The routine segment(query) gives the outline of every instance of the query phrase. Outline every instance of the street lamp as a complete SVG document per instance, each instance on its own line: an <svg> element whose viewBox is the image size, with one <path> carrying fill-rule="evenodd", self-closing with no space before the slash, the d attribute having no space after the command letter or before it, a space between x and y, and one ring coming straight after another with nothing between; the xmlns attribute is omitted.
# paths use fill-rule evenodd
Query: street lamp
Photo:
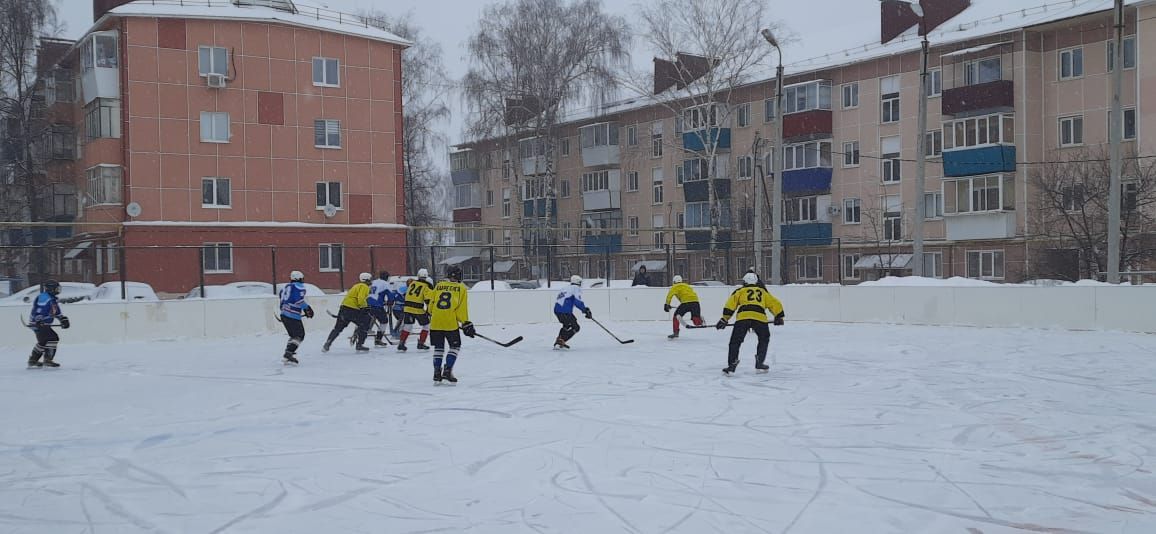
<svg viewBox="0 0 1156 534"><path fill-rule="evenodd" d="M777 173L782 170L783 109L782 103L783 93L783 77L782 52L778 41L769 29L761 29L761 36L777 51L778 61L776 72L775 117L774 135L772 139L772 161L771 170L774 175L772 182L772 200L771 204L772 220L772 249L770 283L774 285L781 285L783 281L781 272L782 262L782 240L781 236L782 216L782 179ZM755 249L756 255L755 262L756 268L761 274L763 261L761 240L763 227L762 218L762 179L755 182Z"/></svg>
<svg viewBox="0 0 1156 534"><path fill-rule="evenodd" d="M922 38L920 68L920 88L918 110L916 173L916 203L915 216L912 227L913 252L912 267L913 276L924 276L924 224L926 217L926 202L925 198L926 180L926 142L929 72L928 68L929 56L929 42L927 34L929 29L925 27L924 11L918 2L908 2L909 7L919 19L919 33Z"/></svg>

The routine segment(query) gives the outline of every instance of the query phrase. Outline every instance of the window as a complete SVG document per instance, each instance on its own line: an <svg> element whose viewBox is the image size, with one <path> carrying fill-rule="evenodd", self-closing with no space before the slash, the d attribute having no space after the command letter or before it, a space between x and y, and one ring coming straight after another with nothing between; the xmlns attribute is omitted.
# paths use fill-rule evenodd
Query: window
<svg viewBox="0 0 1156 534"><path fill-rule="evenodd" d="M322 272L336 272L342 270L343 262L343 244L319 244L319 270Z"/></svg>
<svg viewBox="0 0 1156 534"><path fill-rule="evenodd" d="M662 231L665 227L665 217L662 215L652 215L652 227L655 230L652 234L653 247L656 249L661 249L665 247L665 233Z"/></svg>
<svg viewBox="0 0 1156 534"><path fill-rule="evenodd" d="M586 173L582 175L582 192L586 192L604 190L608 190L610 185L609 171L596 171L594 172Z"/></svg>
<svg viewBox="0 0 1156 534"><path fill-rule="evenodd" d="M725 105L716 103L709 103L687 108L683 113L683 125L686 131L693 131L701 129L718 127L722 125L722 119L725 115Z"/></svg>
<svg viewBox="0 0 1156 534"><path fill-rule="evenodd" d="M639 236L639 218L636 216L632 216L628 218L628 227L629 235L635 237Z"/></svg>
<svg viewBox="0 0 1156 534"><path fill-rule="evenodd" d="M926 133L924 143L925 156L929 158L941 157L943 152L943 131L938 129Z"/></svg>
<svg viewBox="0 0 1156 534"><path fill-rule="evenodd" d="M65 68L55 68L47 80L47 94L46 98L49 105L56 103L72 103L75 99L75 84L72 71Z"/></svg>
<svg viewBox="0 0 1156 534"><path fill-rule="evenodd" d="M901 197L898 195L889 195L882 198L883 220L883 236L885 241L900 241L902 238L902 208Z"/></svg>
<svg viewBox="0 0 1156 534"><path fill-rule="evenodd" d="M651 158L660 158L663 154L663 123L660 121L656 121L651 125L652 133L652 151Z"/></svg>
<svg viewBox="0 0 1156 534"><path fill-rule="evenodd" d="M586 126L579 129L579 135L582 148L590 148L600 146L617 146L619 143L619 128L617 124L613 123L600 123L592 125ZM541 152L535 155L544 155L544 148ZM531 156L523 155L523 158Z"/></svg>
<svg viewBox="0 0 1156 534"><path fill-rule="evenodd" d="M802 280L823 280L823 257L820 255L805 255L796 257L797 279Z"/></svg>
<svg viewBox="0 0 1156 534"><path fill-rule="evenodd" d="M78 211L77 193L75 185L71 183L56 183L51 185L51 213L55 216L76 216Z"/></svg>
<svg viewBox="0 0 1156 534"><path fill-rule="evenodd" d="M1015 210L1015 180L1014 175L989 175L947 180L943 181L943 195L944 213L948 215Z"/></svg>
<svg viewBox="0 0 1156 534"><path fill-rule="evenodd" d="M751 103L745 103L737 106L737 123L738 127L742 128L750 126L751 122Z"/></svg>
<svg viewBox="0 0 1156 534"><path fill-rule="evenodd" d="M787 222L813 222L818 220L818 198L814 196L809 197L800 197L785 200L785 207L784 214Z"/></svg>
<svg viewBox="0 0 1156 534"><path fill-rule="evenodd" d="M943 252L925 252L923 255L923 276L930 278L944 278L943 261Z"/></svg>
<svg viewBox="0 0 1156 534"><path fill-rule="evenodd" d="M202 179L202 207L209 208L227 208L231 207L231 183L229 178L213 177L206 177Z"/></svg>
<svg viewBox="0 0 1156 534"><path fill-rule="evenodd" d="M1004 279L1004 251L969 251L967 254L967 277L979 279Z"/></svg>
<svg viewBox="0 0 1156 534"><path fill-rule="evenodd" d="M753 171L754 164L754 160L753 156L740 156L737 158L738 178L741 179L749 179L753 178L754 170Z"/></svg>
<svg viewBox="0 0 1156 534"><path fill-rule="evenodd" d="M685 228L685 213L678 213L676 216L676 226L679 230Z"/></svg>
<svg viewBox="0 0 1156 534"><path fill-rule="evenodd" d="M636 126L631 126L627 128L627 136L628 146L636 146L638 143L637 134L637 130Z"/></svg>
<svg viewBox="0 0 1156 534"><path fill-rule="evenodd" d="M1125 70L1135 68L1137 63L1136 46L1135 36L1130 36L1123 39L1123 62ZM1107 43L1107 58L1108 72L1114 71L1115 57L1115 41L1110 39Z"/></svg>
<svg viewBox="0 0 1156 534"><path fill-rule="evenodd" d="M859 105L859 84L855 82L853 83L845 84L841 86L842 100L842 109L848 109L857 108Z"/></svg>
<svg viewBox="0 0 1156 534"><path fill-rule="evenodd" d="M475 200L475 184L461 184L456 186L455 187L455 209L470 208L477 207Z"/></svg>
<svg viewBox="0 0 1156 534"><path fill-rule="evenodd" d="M473 150L465 150L463 151L455 152L450 154L451 171L459 171L476 168Z"/></svg>
<svg viewBox="0 0 1156 534"><path fill-rule="evenodd" d="M843 167L857 167L860 163L860 155L859 142L857 141L843 143Z"/></svg>
<svg viewBox="0 0 1156 534"><path fill-rule="evenodd" d="M522 139L518 141L518 148L519 158L523 159L527 159L545 155L545 143L541 137L530 138Z"/></svg>
<svg viewBox="0 0 1156 534"><path fill-rule="evenodd" d="M562 180L560 183L560 194L562 198L569 198L571 194L570 185L569 180Z"/></svg>
<svg viewBox="0 0 1156 534"><path fill-rule="evenodd" d="M676 173L676 186L682 186L685 180L685 169L683 165L678 165L675 167Z"/></svg>
<svg viewBox="0 0 1156 534"><path fill-rule="evenodd" d="M199 58L199 76L205 76L212 74L218 74L226 77L228 73L228 51L225 47L203 46L198 46Z"/></svg>
<svg viewBox="0 0 1156 534"><path fill-rule="evenodd" d="M1061 191L1061 199L1064 211L1069 212L1076 212L1082 210L1085 204L1086 187L1082 184L1076 184L1063 187Z"/></svg>
<svg viewBox="0 0 1156 534"><path fill-rule="evenodd" d="M486 207L494 207L494 190L486 190ZM568 181L562 181L564 196L568 196Z"/></svg>
<svg viewBox="0 0 1156 534"><path fill-rule="evenodd" d="M880 78L881 110L881 122L886 124L900 121L900 80L898 75Z"/></svg>
<svg viewBox="0 0 1156 534"><path fill-rule="evenodd" d="M511 188L502 188L502 204L501 213L503 218L507 218L511 217L512 210L511 209Z"/></svg>
<svg viewBox="0 0 1156 534"><path fill-rule="evenodd" d="M831 109L831 85L829 81L815 81L784 88L783 114L790 114L820 109L827 110Z"/></svg>
<svg viewBox="0 0 1156 534"><path fill-rule="evenodd" d="M636 171L628 171L628 191L637 191L639 187L639 173Z"/></svg>
<svg viewBox="0 0 1156 534"><path fill-rule="evenodd" d="M854 266L861 259L861 255L857 254L844 254L842 257L841 267L842 265L841 275L844 280L856 280L860 279L860 271Z"/></svg>
<svg viewBox="0 0 1156 534"><path fill-rule="evenodd" d="M120 166L100 165L86 169L87 195L92 204L90 205L118 204L122 203L122 170Z"/></svg>
<svg viewBox="0 0 1156 534"><path fill-rule="evenodd" d="M771 122L776 119L775 98L764 99L764 122Z"/></svg>
<svg viewBox="0 0 1156 534"><path fill-rule="evenodd" d="M108 138L121 138L121 105L119 100L104 98L96 98L85 106L85 128L87 139Z"/></svg>
<svg viewBox="0 0 1156 534"><path fill-rule="evenodd" d="M1128 109L1123 109L1122 140L1135 140L1137 132L1136 123L1136 111L1133 107ZM1109 132L1111 127L1111 111L1109 111L1108 116Z"/></svg>
<svg viewBox="0 0 1156 534"><path fill-rule="evenodd" d="M341 148L341 133L339 120L325 119L319 119L314 121L315 148Z"/></svg>
<svg viewBox="0 0 1156 534"><path fill-rule="evenodd" d="M232 252L232 243L206 243L203 245L204 259L203 270L205 274L226 273L230 273L233 271Z"/></svg>
<svg viewBox="0 0 1156 534"><path fill-rule="evenodd" d="M316 209L324 209L327 205L331 205L339 209L342 207L342 183L333 181L335 182L316 182Z"/></svg>
<svg viewBox="0 0 1156 534"><path fill-rule="evenodd" d="M1135 211L1138 207L1139 185L1137 182L1131 181L1122 184L1121 207L1123 211L1128 212Z"/></svg>
<svg viewBox="0 0 1156 534"><path fill-rule="evenodd" d="M340 87L339 64L339 60L334 58L313 57L312 61L313 85L327 87Z"/></svg>
<svg viewBox="0 0 1156 534"><path fill-rule="evenodd" d="M1082 48L1073 48L1071 49L1063 50L1059 52L1059 80L1065 80L1083 77L1083 52Z"/></svg>
<svg viewBox="0 0 1156 534"><path fill-rule="evenodd" d="M464 244L473 243L480 243L482 239L482 234L477 223L459 223L455 225L455 243L460 243Z"/></svg>
<svg viewBox="0 0 1156 534"><path fill-rule="evenodd" d="M843 220L844 224L861 224L861 200L858 198L848 198L843 200Z"/></svg>
<svg viewBox="0 0 1156 534"><path fill-rule="evenodd" d="M581 216L582 231L584 236L594 235L615 234L620 234L623 222L620 210L610 210L612 211L590 212L583 212Z"/></svg>
<svg viewBox="0 0 1156 534"><path fill-rule="evenodd" d="M685 228L709 228L711 225L711 218L709 204L708 202L686 202L684 225Z"/></svg>
<svg viewBox="0 0 1156 534"><path fill-rule="evenodd" d="M994 114L983 116L944 122L941 139L943 150L948 150L1000 144L1014 144L1015 125L1014 116L1010 114Z"/></svg>
<svg viewBox="0 0 1156 534"><path fill-rule="evenodd" d="M664 173L662 168L656 168L658 167L652 169L652 182L653 204L661 204L664 200Z"/></svg>
<svg viewBox="0 0 1156 534"><path fill-rule="evenodd" d="M560 152L562 157L568 157L570 154L570 138L563 138L560 143Z"/></svg>
<svg viewBox="0 0 1156 534"><path fill-rule="evenodd" d="M94 33L91 38L82 43L80 57L82 72L87 72L94 67L101 68L117 68L118 64L117 43L117 34L113 32Z"/></svg>
<svg viewBox="0 0 1156 534"><path fill-rule="evenodd" d="M885 137L881 139L881 175L883 183L896 183L901 181L901 171L900 146L901 140L900 136Z"/></svg>
<svg viewBox="0 0 1156 534"><path fill-rule="evenodd" d="M1082 145L1083 141L1083 120L1082 116L1073 116L1071 117L1064 117L1059 119L1059 138L1061 147Z"/></svg>
<svg viewBox="0 0 1156 534"><path fill-rule="evenodd" d="M561 239L567 241L572 240L572 224L568 222L562 224L562 234Z"/></svg>
<svg viewBox="0 0 1156 534"><path fill-rule="evenodd" d="M968 62L964 66L964 76L966 85L975 85L997 81L1002 79L1002 65L1001 58L997 56L989 58Z"/></svg>
<svg viewBox="0 0 1156 534"><path fill-rule="evenodd" d="M939 97L942 93L942 69L937 68L928 70L928 84L926 88L926 95L930 98Z"/></svg>
<svg viewBox="0 0 1156 534"><path fill-rule="evenodd" d="M789 170L811 168L828 168L832 167L831 154L832 146L831 141L815 141L793 145L784 146L784 170Z"/></svg>
<svg viewBox="0 0 1156 534"><path fill-rule="evenodd" d="M63 125L54 125L47 133L49 154L54 159L72 160L76 158L76 152L77 140L75 132L67 126Z"/></svg>
<svg viewBox="0 0 1156 534"><path fill-rule="evenodd" d="M938 219L943 217L943 196L942 192L925 192L923 196L925 219Z"/></svg>
<svg viewBox="0 0 1156 534"><path fill-rule="evenodd" d="M200 112L200 136L202 142L219 143L228 143L231 136L230 129L230 118L229 113L219 112Z"/></svg>

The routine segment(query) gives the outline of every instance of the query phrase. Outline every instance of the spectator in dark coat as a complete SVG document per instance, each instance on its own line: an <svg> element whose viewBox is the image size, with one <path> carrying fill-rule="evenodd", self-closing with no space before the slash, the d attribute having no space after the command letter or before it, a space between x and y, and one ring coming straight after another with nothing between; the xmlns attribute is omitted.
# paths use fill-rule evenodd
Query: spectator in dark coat
<svg viewBox="0 0 1156 534"><path fill-rule="evenodd" d="M642 264L639 268L632 282L632 286L645 286L649 287L651 284L650 278L648 274L646 266Z"/></svg>

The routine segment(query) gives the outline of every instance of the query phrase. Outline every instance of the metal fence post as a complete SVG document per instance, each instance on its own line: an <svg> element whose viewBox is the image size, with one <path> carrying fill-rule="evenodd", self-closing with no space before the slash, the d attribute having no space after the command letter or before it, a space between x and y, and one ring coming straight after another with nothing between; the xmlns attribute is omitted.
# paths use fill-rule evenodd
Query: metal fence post
<svg viewBox="0 0 1156 534"><path fill-rule="evenodd" d="M273 287L273 292L275 296L277 293L276 284L277 286L277 249L275 246L271 248L271 283Z"/></svg>
<svg viewBox="0 0 1156 534"><path fill-rule="evenodd" d="M119 268L121 287L121 300L127 300L127 274L126 253L123 241L119 248L118 253L120 260L120 270ZM202 272L204 263L202 258L201 266ZM203 254L203 247L202 249L201 248Z"/></svg>
<svg viewBox="0 0 1156 534"><path fill-rule="evenodd" d="M375 254L375 247L371 245L369 247L370 267L370 273L376 277L377 272Z"/></svg>
<svg viewBox="0 0 1156 534"><path fill-rule="evenodd" d="M436 264L436 246L432 245L430 247L430 266L429 268L434 275L433 276L437 277Z"/></svg>
<svg viewBox="0 0 1156 534"><path fill-rule="evenodd" d="M493 291L495 288L495 249L492 245L489 248L490 278L490 289Z"/></svg>
<svg viewBox="0 0 1156 534"><path fill-rule="evenodd" d="M200 295L202 299L207 298L205 291L205 271L204 266L205 254L204 247L200 247L198 250L199 262L199 279Z"/></svg>
<svg viewBox="0 0 1156 534"><path fill-rule="evenodd" d="M547 288L551 288L552 273L553 275L552 266L552 254L553 246L547 246L546 251L546 267L545 271L546 275L546 282Z"/></svg>
<svg viewBox="0 0 1156 534"><path fill-rule="evenodd" d="M609 288L611 284L611 277L610 248L608 244L604 249L605 277L605 287Z"/></svg>
<svg viewBox="0 0 1156 534"><path fill-rule="evenodd" d="M840 285L845 285L844 278L845 280L845 275L842 271L844 263L843 264L842 245L841 238L836 238L837 254L837 264L839 267L837 273L838 281Z"/></svg>
<svg viewBox="0 0 1156 534"><path fill-rule="evenodd" d="M674 266L672 248L669 243L664 245L665 250L667 259L667 281L673 286L673 276L682 274L680 273L674 273Z"/></svg>
<svg viewBox="0 0 1156 534"><path fill-rule="evenodd" d="M346 289L344 278L345 271L344 262L345 255L344 254L345 251L343 246L339 263L339 286L338 291Z"/></svg>

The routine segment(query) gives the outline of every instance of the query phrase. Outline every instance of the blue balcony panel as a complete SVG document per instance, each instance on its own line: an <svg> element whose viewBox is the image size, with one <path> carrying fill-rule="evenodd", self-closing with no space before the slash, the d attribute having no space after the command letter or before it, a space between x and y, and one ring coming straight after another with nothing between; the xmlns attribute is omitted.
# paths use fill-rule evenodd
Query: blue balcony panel
<svg viewBox="0 0 1156 534"><path fill-rule="evenodd" d="M812 168L808 169L791 170L783 172L783 193L789 195L816 194L829 193L831 189L833 170L829 168Z"/></svg>
<svg viewBox="0 0 1156 534"><path fill-rule="evenodd" d="M686 246L688 250L711 250L711 230L707 229L701 230L685 230L685 236ZM732 235L730 230L718 230L714 248L717 250L728 250L731 246Z"/></svg>
<svg viewBox="0 0 1156 534"><path fill-rule="evenodd" d="M454 185L459 185L480 182L480 171L477 169L459 169L461 170L451 171L451 178Z"/></svg>
<svg viewBox="0 0 1156 534"><path fill-rule="evenodd" d="M788 224L782 225L781 232L783 243L786 247L795 246L826 246L831 244L833 240L832 233L832 224L828 223L802 223L800 224Z"/></svg>
<svg viewBox="0 0 1156 534"><path fill-rule="evenodd" d="M585 236L584 235L583 242L586 254L591 254L620 253L622 250L622 234L602 234Z"/></svg>
<svg viewBox="0 0 1156 534"><path fill-rule="evenodd" d="M1016 171L1016 147L1012 145L1000 145L975 148L943 151L943 165L945 177L959 177Z"/></svg>
<svg viewBox="0 0 1156 534"><path fill-rule="evenodd" d="M683 132L683 148L688 151L693 152L703 152L707 151L707 144L703 142L713 140L717 150L730 150L731 146L731 128L712 128L700 130Z"/></svg>

